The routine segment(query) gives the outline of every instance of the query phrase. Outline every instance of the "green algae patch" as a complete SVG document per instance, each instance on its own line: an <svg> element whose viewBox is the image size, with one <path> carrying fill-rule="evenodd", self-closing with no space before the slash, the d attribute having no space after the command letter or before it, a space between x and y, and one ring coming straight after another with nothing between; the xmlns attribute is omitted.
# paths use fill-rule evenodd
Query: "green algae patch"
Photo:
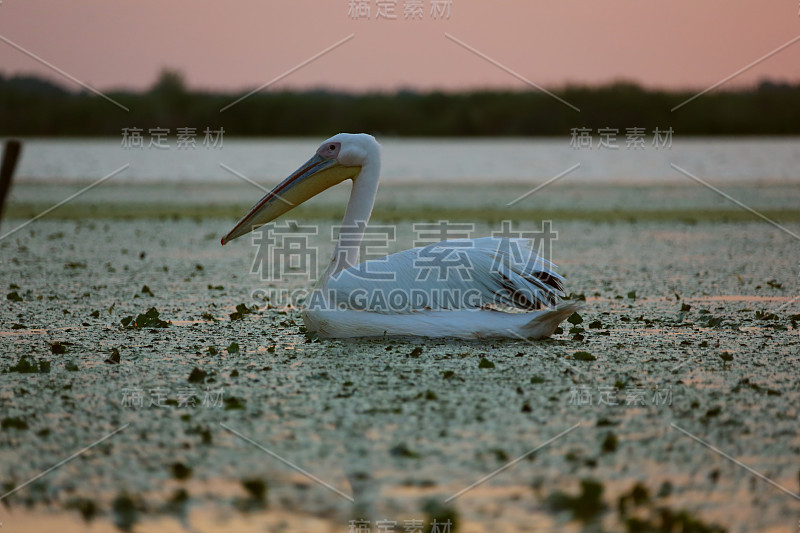
<svg viewBox="0 0 800 533"><path fill-rule="evenodd" d="M120 322L124 328L135 328L139 329L144 328L167 328L171 323L160 318L160 312L154 307L152 307L144 313L138 314L135 319L131 316L123 318Z"/></svg>
<svg viewBox="0 0 800 533"><path fill-rule="evenodd" d="M584 351L578 351L573 354L572 359L579 361L596 361L597 357L588 352Z"/></svg>
<svg viewBox="0 0 800 533"><path fill-rule="evenodd" d="M479 363L478 367L481 369L491 369L495 368L495 364L491 361L484 357L482 357Z"/></svg>
<svg viewBox="0 0 800 533"><path fill-rule="evenodd" d="M44 360L37 362L30 362L26 356L21 356L16 365L8 368L4 373L12 372L23 373L49 373L51 368L50 362Z"/></svg>
<svg viewBox="0 0 800 533"><path fill-rule="evenodd" d="M595 518L605 509L605 505L602 499L604 489L601 483L591 479L585 479L581 481L580 492L575 496L559 491L554 492L548 497L547 501L552 510L559 511L570 511L575 519L585 522L591 521Z"/></svg>

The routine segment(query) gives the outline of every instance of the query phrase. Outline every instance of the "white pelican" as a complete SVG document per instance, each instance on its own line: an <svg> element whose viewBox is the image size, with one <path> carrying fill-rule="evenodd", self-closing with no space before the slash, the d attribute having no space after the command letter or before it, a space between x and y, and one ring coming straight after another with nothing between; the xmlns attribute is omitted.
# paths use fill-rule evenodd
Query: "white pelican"
<svg viewBox="0 0 800 533"><path fill-rule="evenodd" d="M353 182L342 226L331 261L304 304L302 314L308 331L327 338L406 336L476 338L504 337L538 339L550 336L561 322L578 308L578 302L560 302L564 295L561 276L555 272L551 263L537 255L527 239L487 238L450 240L359 263L359 248L372 212L378 186L380 169L380 145L371 135L340 133L323 142L313 157L261 199L221 241L223 245L275 219L306 200L347 179ZM455 260L461 269L442 278L442 263Z"/></svg>

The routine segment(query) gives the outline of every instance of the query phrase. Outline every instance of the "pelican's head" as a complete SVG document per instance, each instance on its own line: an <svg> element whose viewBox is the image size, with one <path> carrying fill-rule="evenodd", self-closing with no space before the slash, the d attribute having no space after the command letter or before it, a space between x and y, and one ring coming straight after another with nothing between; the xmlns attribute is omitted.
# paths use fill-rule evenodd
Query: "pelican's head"
<svg viewBox="0 0 800 533"><path fill-rule="evenodd" d="M379 146L375 138L367 134L354 134L340 133L324 141L312 157L298 169L263 197L234 227L221 241L222 245L253 230L273 220L321 192L347 179L357 179L363 166L373 161L379 161Z"/></svg>

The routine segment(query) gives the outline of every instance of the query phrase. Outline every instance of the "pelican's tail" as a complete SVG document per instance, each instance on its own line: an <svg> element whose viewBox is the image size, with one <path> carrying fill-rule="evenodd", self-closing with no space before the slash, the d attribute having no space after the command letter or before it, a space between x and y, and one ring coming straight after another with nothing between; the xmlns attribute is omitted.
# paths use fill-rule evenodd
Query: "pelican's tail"
<svg viewBox="0 0 800 533"><path fill-rule="evenodd" d="M579 309L583 305L581 301L570 301L560 303L554 308L537 314L537 316L519 328L520 334L526 338L537 340L543 338L551 336L560 323Z"/></svg>

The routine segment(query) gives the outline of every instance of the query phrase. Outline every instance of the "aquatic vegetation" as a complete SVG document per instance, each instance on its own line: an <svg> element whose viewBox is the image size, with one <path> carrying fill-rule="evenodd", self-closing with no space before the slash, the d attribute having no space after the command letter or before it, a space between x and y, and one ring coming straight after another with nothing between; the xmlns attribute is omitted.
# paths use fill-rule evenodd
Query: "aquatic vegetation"
<svg viewBox="0 0 800 533"><path fill-rule="evenodd" d="M495 368L495 364L491 361L486 358L487 357L482 357L479 362L478 367L478 368L485 369L491 369Z"/></svg>
<svg viewBox="0 0 800 533"><path fill-rule="evenodd" d="M572 357L573 360L582 361L593 361L597 360L597 357L590 353L585 351L578 351L573 354Z"/></svg>
<svg viewBox="0 0 800 533"><path fill-rule="evenodd" d="M602 512L607 508L602 499L604 489L601 483L592 479L585 479L580 481L580 492L575 496L559 491L554 491L547 499L548 506L555 511L570 511L574 518L586 522L593 520Z"/></svg>
<svg viewBox="0 0 800 533"><path fill-rule="evenodd" d="M124 328L167 328L171 323L160 319L160 313L155 307L151 307L144 313L138 314L135 319L131 316L123 318L120 322Z"/></svg>

